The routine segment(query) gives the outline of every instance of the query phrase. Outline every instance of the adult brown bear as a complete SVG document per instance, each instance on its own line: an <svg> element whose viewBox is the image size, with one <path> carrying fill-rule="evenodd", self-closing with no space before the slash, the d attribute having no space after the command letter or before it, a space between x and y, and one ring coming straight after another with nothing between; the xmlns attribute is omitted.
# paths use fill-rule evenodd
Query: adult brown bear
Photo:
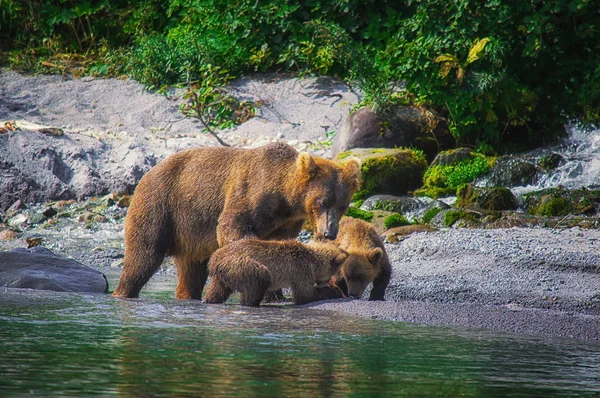
<svg viewBox="0 0 600 398"><path fill-rule="evenodd" d="M254 149L239 149L215 147L199 148L175 154L158 164L142 178L135 191L125 224L125 255L122 274L114 295L121 297L137 297L141 289L160 266L166 255L173 255L178 274L177 299L200 299L208 275L207 264L210 255L221 246L240 239L253 238L270 240L296 238L305 220L309 218L316 230L317 238L336 239L339 220L346 211L352 195L359 187L360 167L357 161L350 161L343 167L331 161L298 152L287 144L275 143Z"/></svg>

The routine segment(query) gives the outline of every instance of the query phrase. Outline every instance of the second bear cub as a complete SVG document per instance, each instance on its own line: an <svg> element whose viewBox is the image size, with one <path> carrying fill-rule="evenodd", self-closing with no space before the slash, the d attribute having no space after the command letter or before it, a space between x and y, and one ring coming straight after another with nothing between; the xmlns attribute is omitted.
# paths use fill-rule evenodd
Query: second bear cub
<svg viewBox="0 0 600 398"><path fill-rule="evenodd" d="M347 252L348 256L338 273L333 278L334 283L346 294L355 298L360 298L369 284L374 284L368 300L384 300L385 292L390 280L392 268L382 240L372 225L359 219L346 217L341 219L339 233L334 243Z"/></svg>
<svg viewBox="0 0 600 398"><path fill-rule="evenodd" d="M266 292L290 287L294 304L302 304L319 300L343 297L339 288L326 284L337 271L348 255L333 244L314 242L308 245L295 240L279 241L266 241L251 239L246 239L231 243L216 251L212 256L208 264L209 275L211 279L204 299L206 303L224 303L234 291L241 292L240 305L259 306Z"/></svg>

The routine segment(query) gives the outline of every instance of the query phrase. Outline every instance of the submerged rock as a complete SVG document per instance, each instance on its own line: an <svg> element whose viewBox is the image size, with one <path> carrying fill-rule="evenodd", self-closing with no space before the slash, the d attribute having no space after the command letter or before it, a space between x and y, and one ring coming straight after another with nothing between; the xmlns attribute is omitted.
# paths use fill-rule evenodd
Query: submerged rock
<svg viewBox="0 0 600 398"><path fill-rule="evenodd" d="M486 175L477 180L477 185L481 186L490 187L502 186L511 187L532 185L537 182L540 176L541 169L536 166L535 160L527 158L523 158L512 156L505 156L499 158Z"/></svg>
<svg viewBox="0 0 600 398"><path fill-rule="evenodd" d="M42 247L34 247L30 249L18 249L8 252L0 252L0 286L7 288L26 288L30 289L72 292L106 293L108 289L108 284L104 275L100 272L85 266L73 260L60 257L55 255L49 250Z"/></svg>

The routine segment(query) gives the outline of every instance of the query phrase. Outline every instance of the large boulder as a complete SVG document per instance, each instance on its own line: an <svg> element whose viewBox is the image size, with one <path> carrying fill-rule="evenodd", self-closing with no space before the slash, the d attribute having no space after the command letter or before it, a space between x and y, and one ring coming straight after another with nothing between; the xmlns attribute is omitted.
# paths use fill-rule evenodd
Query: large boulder
<svg viewBox="0 0 600 398"><path fill-rule="evenodd" d="M106 278L101 272L85 266L73 260L59 257L48 250L40 247L35 247L31 249L18 249L8 252L0 252L0 286L6 288L22 288L68 292L105 293L109 290Z"/></svg>
<svg viewBox="0 0 600 398"><path fill-rule="evenodd" d="M403 195L420 186L424 173L427 168L427 161L421 152L408 149L385 149L358 148L338 154L335 160L344 165L351 158L358 159L361 163L361 171L362 181L361 188L355 195L354 199L364 199L375 194Z"/></svg>
<svg viewBox="0 0 600 398"><path fill-rule="evenodd" d="M40 131L26 130L20 130L7 134L0 134L0 206L0 210L4 210L19 200L25 203L44 202L51 200L73 199L106 194L110 192L132 192L140 179L157 161L153 154L144 154L134 147L131 149L126 146L113 148L93 138L82 135L74 139L69 135L59 135L49 136Z"/></svg>
<svg viewBox="0 0 600 398"><path fill-rule="evenodd" d="M363 107L348 117L338 134L334 138L332 145L332 155L335 156L340 153L355 148L386 148L409 147L416 148L424 151L429 161L441 150L445 150L455 146L454 138L449 131L447 121L437 113L420 107L408 106L398 106L384 113L374 113L370 107Z"/></svg>

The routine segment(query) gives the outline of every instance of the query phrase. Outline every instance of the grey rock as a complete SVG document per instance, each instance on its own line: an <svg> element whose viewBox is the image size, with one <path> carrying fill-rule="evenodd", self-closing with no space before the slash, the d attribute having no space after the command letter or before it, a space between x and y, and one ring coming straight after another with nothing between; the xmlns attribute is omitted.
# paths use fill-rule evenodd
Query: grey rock
<svg viewBox="0 0 600 398"><path fill-rule="evenodd" d="M444 215L448 212L452 210L451 208L447 208L442 210L431 219L429 223L430 226L436 228L443 228L447 226L444 223Z"/></svg>
<svg viewBox="0 0 600 398"><path fill-rule="evenodd" d="M107 293L108 285L106 278L101 272L85 266L73 260L56 256L49 250L37 247L30 249L20 249L9 252L0 252L0 286L7 288L26 288L30 289L73 292Z"/></svg>
<svg viewBox="0 0 600 398"><path fill-rule="evenodd" d="M432 208L446 209L450 207L443 202L426 197L401 196L385 195L375 195L365 200L360 208L366 211L379 210L383 210L402 214L411 222L422 218L425 213Z"/></svg>

